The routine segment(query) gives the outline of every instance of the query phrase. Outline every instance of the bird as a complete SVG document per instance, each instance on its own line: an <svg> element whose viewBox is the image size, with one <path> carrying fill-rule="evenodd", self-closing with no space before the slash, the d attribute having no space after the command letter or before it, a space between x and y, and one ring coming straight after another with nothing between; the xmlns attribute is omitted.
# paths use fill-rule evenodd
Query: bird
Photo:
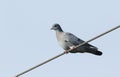
<svg viewBox="0 0 120 77"><path fill-rule="evenodd" d="M99 56L103 55L102 54L102 52L98 50L98 48L88 43L85 44L76 48L74 48L78 45L84 43L82 42L86 42L84 41L73 34L68 32L64 32L61 27L58 23L57 23L53 25L51 29L52 31L53 29L56 33L56 37L59 44L65 51L63 52L68 53L66 52L70 49L72 50L68 52L73 53L89 53Z"/></svg>

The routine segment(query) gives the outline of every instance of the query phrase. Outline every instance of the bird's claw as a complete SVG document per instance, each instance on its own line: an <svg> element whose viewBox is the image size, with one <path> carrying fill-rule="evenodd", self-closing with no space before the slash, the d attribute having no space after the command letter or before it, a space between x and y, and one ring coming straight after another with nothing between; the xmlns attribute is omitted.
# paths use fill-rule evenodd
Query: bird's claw
<svg viewBox="0 0 120 77"><path fill-rule="evenodd" d="M63 52L66 54L69 52L66 50Z"/></svg>
<svg viewBox="0 0 120 77"><path fill-rule="evenodd" d="M75 46L70 46L71 51L72 50L75 49Z"/></svg>

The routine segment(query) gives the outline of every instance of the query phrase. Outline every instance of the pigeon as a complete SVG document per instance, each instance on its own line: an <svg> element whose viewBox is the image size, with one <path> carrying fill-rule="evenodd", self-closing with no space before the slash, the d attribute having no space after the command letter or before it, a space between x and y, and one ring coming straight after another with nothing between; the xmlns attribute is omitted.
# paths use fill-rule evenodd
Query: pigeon
<svg viewBox="0 0 120 77"><path fill-rule="evenodd" d="M74 47L84 42L86 41L84 41L81 39L80 39L76 36L71 33L67 32L64 32L59 24L54 24L51 29L51 30L55 30L56 34L56 37L59 44L65 51L63 52L67 53L68 50L71 49L70 53L89 53L100 56L102 55L102 52L98 50L98 48L88 43L85 44L79 47L76 48Z"/></svg>

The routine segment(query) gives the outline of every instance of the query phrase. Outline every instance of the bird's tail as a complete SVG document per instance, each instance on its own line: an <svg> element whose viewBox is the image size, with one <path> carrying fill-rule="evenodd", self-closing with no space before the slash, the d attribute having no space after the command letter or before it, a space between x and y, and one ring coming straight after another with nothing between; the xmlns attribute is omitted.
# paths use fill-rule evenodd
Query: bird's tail
<svg viewBox="0 0 120 77"><path fill-rule="evenodd" d="M87 51L87 53L91 53L95 55L101 56L102 54L102 52L101 51L90 49L92 50Z"/></svg>

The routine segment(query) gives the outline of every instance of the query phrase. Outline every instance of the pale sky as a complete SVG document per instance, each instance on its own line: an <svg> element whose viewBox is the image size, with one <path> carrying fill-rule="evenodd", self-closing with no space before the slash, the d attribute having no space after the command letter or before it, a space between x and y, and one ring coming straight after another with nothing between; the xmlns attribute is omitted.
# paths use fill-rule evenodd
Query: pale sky
<svg viewBox="0 0 120 77"><path fill-rule="evenodd" d="M100 1L94 0L0 0L0 62L0 77L12 77L19 73L20 73L46 60L63 52L63 50L58 44L56 39L55 32L50 30L50 29L54 23L59 23L63 29L65 31L70 32L74 34L80 38L86 41L99 34L118 25L120 25L120 1L118 0L98 0ZM120 29L118 29L90 43L91 44L99 48L99 50L103 52L103 56L97 56L90 54L84 53L86 54L69 54L62 56L61 57L46 64L19 77L120 77Z"/></svg>

